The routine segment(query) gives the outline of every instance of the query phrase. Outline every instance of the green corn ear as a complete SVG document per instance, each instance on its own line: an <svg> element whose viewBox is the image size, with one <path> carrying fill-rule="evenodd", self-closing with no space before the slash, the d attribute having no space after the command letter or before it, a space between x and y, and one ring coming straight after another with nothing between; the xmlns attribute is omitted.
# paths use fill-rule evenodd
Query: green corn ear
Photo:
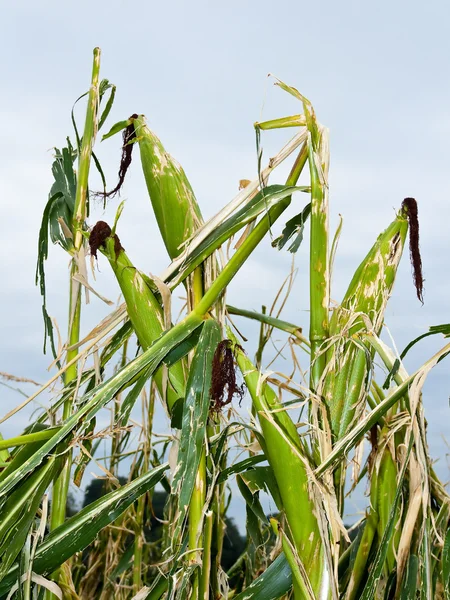
<svg viewBox="0 0 450 600"><path fill-rule="evenodd" d="M341 305L335 311L330 322L330 336L332 345L327 352L327 370L324 380L322 393L329 409L332 431L336 440L343 436L358 412L358 407L362 407L366 398L367 352L356 345L352 337L357 333L366 329L365 316L370 320L370 327L378 334L382 326L386 305L391 294L399 262L402 255L408 228L407 212L403 208L393 222L379 237L356 271Z"/></svg>
<svg viewBox="0 0 450 600"><path fill-rule="evenodd" d="M162 237L170 258L173 259L179 255L182 249L181 244L192 235L202 222L201 213L191 186L182 167L165 150L160 140L148 127L144 116L140 115L133 120L136 137L140 150L142 166L150 198Z"/></svg>
<svg viewBox="0 0 450 600"><path fill-rule="evenodd" d="M397 464L394 456L395 452L393 438L390 443L386 442L382 451L381 458L374 463L371 475L371 486L370 495L372 508L376 511L378 519L377 522L377 529L378 539L381 540L388 525L391 511L397 489ZM398 522L400 518L400 510L398 507L396 515L396 524L386 557L386 561L384 568L386 577L395 567L396 563L396 552L400 540L401 532L401 528ZM381 434L381 440L387 435L388 431L385 426Z"/></svg>
<svg viewBox="0 0 450 600"><path fill-rule="evenodd" d="M265 452L277 480L290 533L290 537L305 568L314 591L318 593L324 576L325 562L314 502L310 495L307 469L299 454L304 454L296 428L286 411L270 412L282 408L274 391L266 384L259 395L258 390L259 373L237 344L235 351L237 363L243 375L254 406L258 415L266 446ZM273 422L263 415L268 413L272 414ZM236 342L229 329L228 336Z"/></svg>
<svg viewBox="0 0 450 600"><path fill-rule="evenodd" d="M129 317L143 350L148 349L152 343L164 333L165 329L163 309L145 277L132 263L121 246L117 236L112 236L109 226L103 223L107 228L105 232L109 234L98 247L108 259L118 282L125 300ZM169 413L178 399L184 397L185 385L185 375L182 361L179 361L168 370L167 386L165 391L163 368L158 369L153 376L155 382L162 397L166 397ZM93 237L96 233L97 224L91 233L91 253L95 253L92 249Z"/></svg>
<svg viewBox="0 0 450 600"><path fill-rule="evenodd" d="M377 531L378 517L376 510L370 509L367 513L361 540L353 562L350 579L345 596L345 600L357 600L358 596L359 588L365 576L367 577L367 564L375 535Z"/></svg>

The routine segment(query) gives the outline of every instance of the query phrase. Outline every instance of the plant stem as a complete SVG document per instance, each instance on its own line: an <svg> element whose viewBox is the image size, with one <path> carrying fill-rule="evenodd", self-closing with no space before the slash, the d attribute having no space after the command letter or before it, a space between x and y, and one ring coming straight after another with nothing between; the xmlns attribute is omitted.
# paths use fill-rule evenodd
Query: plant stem
<svg viewBox="0 0 450 600"><path fill-rule="evenodd" d="M206 450L203 448L192 494L191 502L189 508L189 549L193 550L197 548L202 538L199 531L202 519L202 514L206 499L206 489L207 485L206 470ZM193 274L191 290L193 309L201 302L204 290L203 271L201 266L196 268ZM193 578L192 587L192 599L200 598L200 571L196 570ZM192 562L200 562L202 558L200 551L191 552L190 558ZM204 592L207 593L208 589Z"/></svg>
<svg viewBox="0 0 450 600"><path fill-rule="evenodd" d="M328 335L329 288L328 247L328 206L327 195L325 186L320 179L315 159L320 156L320 149L321 139L318 135L316 121L312 117L310 126L311 138L309 145L309 159L311 183L311 215L310 258L310 330L309 334L311 345L311 390L316 390L326 364L326 357L324 353L320 353L320 348ZM305 104L305 113L308 111Z"/></svg>
<svg viewBox="0 0 450 600"><path fill-rule="evenodd" d="M208 600L209 596L209 588L211 564L211 551L212 535L214 519L214 515L212 511L209 511L205 517L205 523L203 539L203 552L202 565L199 584L199 600Z"/></svg>
<svg viewBox="0 0 450 600"><path fill-rule="evenodd" d="M72 261L70 282L69 325L68 346L75 346L79 341L81 309L81 293L80 284L72 278L78 271L77 260L85 260L81 252L83 241L82 230L86 218L88 181L91 156L96 132L99 89L100 49L95 47L94 52L93 65L84 132L81 147L79 151L79 163L72 231L74 243L74 257ZM55 529L64 522L72 461L72 452L69 451L62 469L53 486L52 504L50 522L50 530ZM65 374L65 386L77 378L77 365L75 361L67 370ZM63 409L63 421L71 415L73 406L73 396L65 402ZM68 350L66 360L68 364L77 354L79 349ZM48 591L48 597L53 595ZM59 579L58 573L55 579Z"/></svg>
<svg viewBox="0 0 450 600"><path fill-rule="evenodd" d="M133 593L136 595L142 586L143 540L144 542L144 530L143 532L145 507L147 497L150 498L149 494L140 497L138 501L136 516L136 525L134 547L133 576ZM148 407L147 427L146 436L143 451L144 455L143 466L143 472L147 472L149 468L149 461L151 449L151 438L153 425L156 390L155 383L151 382Z"/></svg>

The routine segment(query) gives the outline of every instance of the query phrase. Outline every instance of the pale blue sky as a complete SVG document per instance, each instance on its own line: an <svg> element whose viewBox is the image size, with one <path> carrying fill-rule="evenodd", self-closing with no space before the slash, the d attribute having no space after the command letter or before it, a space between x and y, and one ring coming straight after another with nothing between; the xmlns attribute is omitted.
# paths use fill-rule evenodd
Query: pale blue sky
<svg viewBox="0 0 450 600"><path fill-rule="evenodd" d="M339 301L355 268L379 233L388 225L406 195L418 198L426 292L423 308L415 297L406 254L387 313L387 322L400 348L431 325L450 321L449 294L450 151L448 141L450 130L450 5L446 2L299 2L201 2L187 2L16 2L2 7L2 72L0 102L3 143L0 148L0 237L4 247L0 268L3 285L0 318L0 370L45 381L48 359L41 356L42 329L39 294L34 282L37 232L51 181L51 147L62 145L70 130L70 109L75 98L88 88L93 46L102 48L102 75L118 85L117 98L110 123L141 112L187 172L205 216L210 216L235 195L239 179L257 174L253 121L299 112L299 104L272 85L265 75L270 72L297 88L313 101L319 120L330 128L331 150L330 190L331 224L336 227L339 212L345 221L336 263L333 297ZM123 196L128 199L119 234L132 259L143 269L158 274L167 264L136 162ZM273 283L281 283L290 266L290 255L272 250L268 239L252 258L230 292L229 300L248 309L273 300ZM426 385L425 405L433 457L440 458L439 473L448 478L447 448L441 437L450 433L448 404L450 381L448 361L440 364ZM49 265L49 310L66 330L67 258L61 250L54 247ZM285 317L307 327L306 248L298 255L299 277ZM119 139L98 149L110 183L116 183ZM427 340L411 354L406 364L411 371L441 345L441 340ZM99 290L116 300L117 289L104 264L98 277ZM263 139L266 158L273 155L290 134L268 134ZM96 300L85 312L86 329L106 312ZM20 398L1 387L1 413Z"/></svg>

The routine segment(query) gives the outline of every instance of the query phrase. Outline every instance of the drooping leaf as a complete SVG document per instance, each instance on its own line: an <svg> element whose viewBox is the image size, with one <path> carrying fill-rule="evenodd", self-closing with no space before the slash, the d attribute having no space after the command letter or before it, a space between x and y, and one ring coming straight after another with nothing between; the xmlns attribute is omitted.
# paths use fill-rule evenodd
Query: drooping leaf
<svg viewBox="0 0 450 600"><path fill-rule="evenodd" d="M108 133L104 134L102 138L102 141L111 137L123 130L127 128L130 124L130 120L128 118L127 120L121 121L117 123L112 126Z"/></svg>
<svg viewBox="0 0 450 600"><path fill-rule="evenodd" d="M223 470L220 474L218 479L218 483L222 483L228 480L231 475L238 474L251 468L258 464L267 460L267 458L263 455L255 455L241 461Z"/></svg>
<svg viewBox="0 0 450 600"><path fill-rule="evenodd" d="M430 326L429 331L419 336L410 342L405 348L400 355L400 359L396 359L392 369L389 373L383 386L384 389L388 389L390 387L392 379L397 373L400 366L400 362L414 345L423 339L432 335L441 334L446 338L450 337L450 324L441 324L443 325Z"/></svg>
<svg viewBox="0 0 450 600"><path fill-rule="evenodd" d="M117 416L117 423L122 426L125 426L127 423L131 412L144 387L150 376L146 371L139 377L137 381L121 403Z"/></svg>
<svg viewBox="0 0 450 600"><path fill-rule="evenodd" d="M44 209L38 240L38 253L36 273L36 285L39 285L43 303L42 307L45 327L44 340L44 352L45 354L47 336L50 340L53 354L56 359L56 353L53 335L53 325L46 309L45 262L48 257L49 237L53 244L58 244L68 251L72 248L71 230L76 190L76 176L73 165L77 155L71 144L67 138L67 146L60 151L55 147L55 157L52 167L54 181L51 188L48 201Z"/></svg>
<svg viewBox="0 0 450 600"><path fill-rule="evenodd" d="M98 131L101 129L109 114L113 105L115 99L116 89L116 85L112 84L106 79L105 79L100 82L99 89L100 104L102 101L104 96L109 89L110 91L110 95L102 112L100 118L98 122Z"/></svg>
<svg viewBox="0 0 450 600"><path fill-rule="evenodd" d="M259 497L259 491L258 487L254 487L249 483L245 480L242 474L236 476L237 483L242 496L245 501L247 506L260 521L267 524L268 519L265 514L260 502Z"/></svg>
<svg viewBox="0 0 450 600"><path fill-rule="evenodd" d="M49 574L69 558L89 545L103 528L114 521L132 504L143 494L150 490L161 481L168 467L166 463L144 474L130 483L106 495L90 504L50 533L36 551L33 567L33 571L39 574ZM0 595L5 593L16 575L17 564L0 584Z"/></svg>
<svg viewBox="0 0 450 600"><path fill-rule="evenodd" d="M311 203L309 203L302 211L287 222L282 232L281 236L277 238L272 242L272 246L280 250L285 246L288 241L295 237L288 249L289 252L296 253L300 246L303 239L304 226L310 214L311 208Z"/></svg>
<svg viewBox="0 0 450 600"><path fill-rule="evenodd" d="M152 344L149 349L129 363L109 379L95 387L83 400L83 405L66 420L60 430L26 461L12 473L0 482L0 499L24 477L35 469L42 461L60 442L70 437L75 429L84 423L88 423L102 407L106 405L130 380L147 370L150 376L158 367L166 354L185 339L198 327L203 323L201 318L195 316L180 323L167 332Z"/></svg>
<svg viewBox="0 0 450 600"><path fill-rule="evenodd" d="M282 510L282 502L279 489L272 468L269 466L259 466L245 471L240 475L242 479L253 493L259 491L263 491L272 496L279 511Z"/></svg>

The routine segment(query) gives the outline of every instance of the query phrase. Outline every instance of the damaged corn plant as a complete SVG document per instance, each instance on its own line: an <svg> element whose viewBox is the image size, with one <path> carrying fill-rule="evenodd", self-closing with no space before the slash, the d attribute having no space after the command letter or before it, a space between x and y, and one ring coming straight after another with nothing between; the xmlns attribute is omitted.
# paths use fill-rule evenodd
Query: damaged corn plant
<svg viewBox="0 0 450 600"><path fill-rule="evenodd" d="M143 114L134 113L100 133L113 108L116 87L100 76L100 50L95 48L91 83L82 136L76 126L74 142L55 152L52 189L44 209L40 233L37 278L42 293L45 331L54 355L52 379L2 418L0 449L0 598L151 599L168 598L256 600L450 599L450 498L434 470L427 444L421 387L432 368L450 352L449 343L409 375L400 356L381 339L385 310L394 287L397 269L407 245L418 301L424 301L417 202L412 198L398 199L398 213L368 249L339 303L331 303L331 270L339 233L329 235L328 130L320 124L308 99L278 79L275 85L298 100L299 114L255 124L257 144L274 129L287 129L293 136L265 166L259 152L254 181L243 180L237 197L206 222L186 174L150 127ZM226 292L257 246L264 245L268 252L308 252L302 237L309 238L309 324L282 320L283 292L278 293L271 309L227 305ZM115 222L90 221L91 201L110 203L126 188L129 168L142 174L167 258L167 269L156 278L150 259L129 256L120 217L127 204L118 204ZM56 343L46 301L45 270L50 241L68 253L70 260L66 342ZM112 269L122 301L94 329L83 329L84 297L91 292L101 297L102 271ZM229 566L224 561L230 495L241 495L246 507L245 547ZM67 518L69 485L86 486L88 463L102 464L105 494ZM52 402L37 412L22 435L7 439L8 422L47 389L54 389ZM272 336L285 336L292 360L283 373L264 370L264 352ZM99 156L103 145L121 138L122 153L116 185L108 186ZM351 527L344 520L346 497L361 480L366 486L366 510ZM244 340L238 329L246 318L260 323L260 334L256 340ZM155 533L154 504L158 488L165 491L164 514ZM155 432L155 413L161 406L167 418L167 432ZM172 313L172 293L187 298L180 318ZM287 180L274 183L279 165L292 162ZM425 333L450 337L450 326L442 324ZM93 172L99 173L103 191L89 187ZM88 283L88 256L97 274L95 283ZM108 408L111 423L102 429L99 414ZM260 497L268 493L273 510L267 515ZM292 286L292 276L287 283L288 294L306 294ZM252 404L248 414L238 408L243 400ZM296 215L287 220L282 215L292 206ZM298 185L301 174L310 179L307 185Z"/></svg>

